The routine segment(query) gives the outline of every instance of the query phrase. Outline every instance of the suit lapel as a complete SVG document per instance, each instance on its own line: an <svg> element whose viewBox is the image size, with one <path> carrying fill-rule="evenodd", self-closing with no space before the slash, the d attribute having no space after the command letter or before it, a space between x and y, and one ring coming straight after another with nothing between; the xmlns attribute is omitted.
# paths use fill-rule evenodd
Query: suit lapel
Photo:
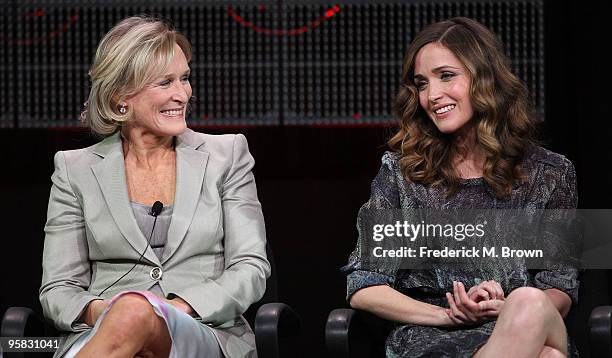
<svg viewBox="0 0 612 358"><path fill-rule="evenodd" d="M196 150L202 145L203 140L189 129L186 132L177 137L176 150L176 187L174 207L171 222L168 231L168 239L166 247L164 251L162 262L166 262L176 251L182 242L191 223L197 207L201 194L204 176L209 155L207 152Z"/></svg>
<svg viewBox="0 0 612 358"><path fill-rule="evenodd" d="M126 181L125 170L125 166L121 141L118 133L109 137L94 147L94 153L105 158L92 166L93 172L101 188L105 201L116 224L125 238L138 253L142 253L145 249L147 245L147 241L140 229L135 219L129 200ZM144 257L152 263L159 265L159 260L152 250L146 250Z"/></svg>

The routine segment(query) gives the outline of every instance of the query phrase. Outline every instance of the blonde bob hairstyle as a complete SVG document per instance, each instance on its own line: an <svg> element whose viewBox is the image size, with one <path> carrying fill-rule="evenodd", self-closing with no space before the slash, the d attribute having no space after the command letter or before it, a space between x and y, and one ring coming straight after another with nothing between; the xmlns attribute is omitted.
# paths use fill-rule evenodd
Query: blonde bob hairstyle
<svg viewBox="0 0 612 358"><path fill-rule="evenodd" d="M81 120L94 134L105 137L114 133L122 126L132 119L133 115L131 108L127 108L127 113L120 113L118 104L128 97L137 93L158 76L164 72L174 56L174 44L179 45L189 62L192 56L192 50L191 45L185 36L172 28L168 23L156 18L144 16L135 16L124 19L112 28L102 39L96 51L94 60L89 72L91 83L90 93L81 116Z"/></svg>
<svg viewBox="0 0 612 358"><path fill-rule="evenodd" d="M458 17L426 26L414 39L405 54L400 89L395 100L394 112L400 120L399 129L387 144L400 155L399 165L404 175L408 180L434 186L443 186L447 188L447 195L452 195L458 190L461 180L455 168L455 159L463 153L455 141L453 135L440 132L419 104L419 92L414 80L415 59L420 50L429 43L439 43L448 49L463 63L470 75L470 96L474 114L473 120L476 142L486 155L482 176L498 199L508 199L514 186L526 178L521 165L528 148L536 143L536 123L529 115L528 93L524 85L512 72L500 41L490 30L472 19Z"/></svg>

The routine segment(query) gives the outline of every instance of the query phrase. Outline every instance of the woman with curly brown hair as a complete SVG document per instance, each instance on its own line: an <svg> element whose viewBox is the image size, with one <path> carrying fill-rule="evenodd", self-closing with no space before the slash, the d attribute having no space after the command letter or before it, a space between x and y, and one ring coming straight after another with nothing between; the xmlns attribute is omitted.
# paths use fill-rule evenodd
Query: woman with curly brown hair
<svg viewBox="0 0 612 358"><path fill-rule="evenodd" d="M388 142L392 150L383 156L381 168L372 185L371 199L361 208L360 217L365 210L450 209L569 209L577 206L576 179L573 165L565 157L537 146L534 140L535 124L528 114L527 91L510 69L501 44L494 34L476 21L465 18L454 18L428 26L414 38L405 56L400 90L396 100L395 111L400 120L400 129ZM512 271L483 264L476 269L440 265L431 269L389 271L364 265L359 244L343 270L347 275L347 299L352 307L368 311L398 324L386 340L387 357L560 357L576 351L569 345L563 319L578 296L577 270L566 266L551 270L528 271L525 266Z"/></svg>

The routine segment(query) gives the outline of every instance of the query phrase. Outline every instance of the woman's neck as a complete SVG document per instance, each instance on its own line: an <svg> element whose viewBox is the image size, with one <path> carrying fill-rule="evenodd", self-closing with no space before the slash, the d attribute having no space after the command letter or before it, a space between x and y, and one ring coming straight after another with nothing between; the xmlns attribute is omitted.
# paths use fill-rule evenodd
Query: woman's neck
<svg viewBox="0 0 612 358"><path fill-rule="evenodd" d="M152 169L161 161L167 160L169 156L174 156L174 141L172 136L157 136L147 132L141 128L133 127L124 127L121 132L121 136L124 156L125 160L132 162L138 166L147 169Z"/></svg>
<svg viewBox="0 0 612 358"><path fill-rule="evenodd" d="M478 144L476 138L476 130L473 124L455 135L454 142L455 142L456 156L453 161L457 173L460 177L465 179L481 177L483 176L484 164L487 156Z"/></svg>

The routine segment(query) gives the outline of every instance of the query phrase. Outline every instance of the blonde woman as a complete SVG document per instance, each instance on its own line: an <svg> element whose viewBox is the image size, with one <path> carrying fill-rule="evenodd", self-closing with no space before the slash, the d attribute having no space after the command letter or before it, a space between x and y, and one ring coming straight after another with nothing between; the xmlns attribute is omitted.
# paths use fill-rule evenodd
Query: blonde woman
<svg viewBox="0 0 612 358"><path fill-rule="evenodd" d="M49 204L43 260L43 277L40 296L45 316L67 335L55 356L76 357L235 357L256 356L254 334L240 314L263 295L270 267L266 257L264 222L252 172L254 162L243 135L207 135L187 130L185 117L192 90L190 83L191 46L186 38L163 21L145 17L130 17L120 22L106 34L99 45L90 73L92 85L86 109L82 116L84 123L105 139L89 148L56 153Z"/></svg>
<svg viewBox="0 0 612 358"><path fill-rule="evenodd" d="M389 142L392 151L384 155L379 173L372 184L371 198L364 206L364 210L429 209L529 209L533 210L575 208L577 204L576 179L573 165L565 157L534 145L534 124L527 114L527 93L522 84L511 72L501 44L493 33L477 22L466 18L452 18L426 27L415 37L405 55L400 90L396 100L396 113L400 120L399 130ZM387 357L560 357L574 353L568 342L564 320L578 292L577 270L567 266L555 271L543 270L533 273L522 267L507 269L502 266L488 266L484 263L461 267L439 264L431 269L389 271L382 267L366 267L362 264L358 246L344 269L348 276L347 299L352 307L368 311L398 324L386 340Z"/></svg>

